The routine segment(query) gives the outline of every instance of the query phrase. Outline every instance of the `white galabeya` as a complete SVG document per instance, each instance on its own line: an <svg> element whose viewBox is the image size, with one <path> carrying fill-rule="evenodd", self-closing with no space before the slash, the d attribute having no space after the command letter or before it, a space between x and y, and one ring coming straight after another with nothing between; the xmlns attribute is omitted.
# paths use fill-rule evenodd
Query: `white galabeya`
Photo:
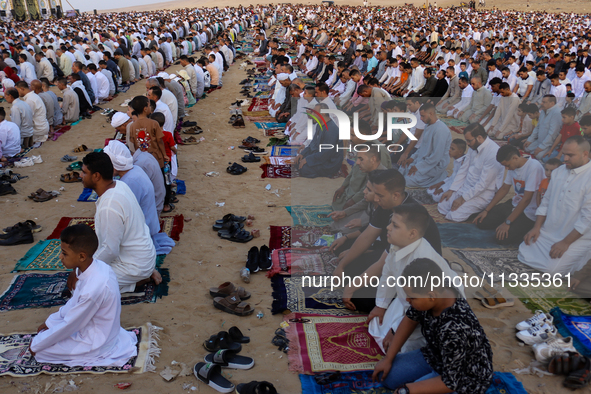
<svg viewBox="0 0 591 394"><path fill-rule="evenodd" d="M552 357L571 351L572 352L577 352L573 345L573 337L559 338L555 337L550 339L546 342L533 344L533 348L536 360L540 362L545 363L549 362Z"/></svg>
<svg viewBox="0 0 591 394"><path fill-rule="evenodd" d="M557 333L556 328L552 325L544 324L544 325L533 327L527 330L519 331L516 335L518 339L529 345L545 342L552 338L556 337Z"/></svg>
<svg viewBox="0 0 591 394"><path fill-rule="evenodd" d="M553 322L553 316L547 314L540 310L537 310L535 314L530 318L521 322L516 325L516 329L519 331L527 330L533 327L539 326L547 323L551 325Z"/></svg>

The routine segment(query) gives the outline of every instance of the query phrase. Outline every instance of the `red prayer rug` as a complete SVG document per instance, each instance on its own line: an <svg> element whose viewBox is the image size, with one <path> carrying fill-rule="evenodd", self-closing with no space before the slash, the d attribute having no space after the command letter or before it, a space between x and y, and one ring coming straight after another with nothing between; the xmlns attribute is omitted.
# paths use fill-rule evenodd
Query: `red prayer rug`
<svg viewBox="0 0 591 394"><path fill-rule="evenodd" d="M168 216L160 217L160 224L161 228L160 232L164 232L171 238L176 241L180 241L180 234L182 233L184 225L184 219L183 215L176 215L174 216ZM59 239L62 230L69 226L77 224L86 224L94 229L94 217L62 217L57 226L47 239Z"/></svg>
<svg viewBox="0 0 591 394"><path fill-rule="evenodd" d="M303 247L310 248L314 248L315 241L323 235L329 235L333 233L328 226L321 227L307 226L299 226L270 226L270 233L269 248L272 250L286 248L291 248L292 244L297 242L301 243Z"/></svg>
<svg viewBox="0 0 591 394"><path fill-rule="evenodd" d="M269 107L268 103L269 99L267 99L253 98L251 104L248 109L248 112L255 112L268 111Z"/></svg>
<svg viewBox="0 0 591 394"><path fill-rule="evenodd" d="M345 372L367 370L372 370L384 354L368 331L366 321L367 315L347 316L336 316L294 313L286 316L285 320L290 324L286 331L290 344L288 353L289 367L290 371L309 374L328 371L340 371ZM293 323L288 320L300 318L310 321L305 323Z"/></svg>

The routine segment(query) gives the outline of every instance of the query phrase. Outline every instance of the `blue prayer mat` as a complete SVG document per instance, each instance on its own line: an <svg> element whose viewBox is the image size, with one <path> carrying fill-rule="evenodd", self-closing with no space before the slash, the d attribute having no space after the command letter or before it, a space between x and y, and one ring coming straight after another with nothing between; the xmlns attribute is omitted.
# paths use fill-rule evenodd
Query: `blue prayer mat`
<svg viewBox="0 0 591 394"><path fill-rule="evenodd" d="M578 352L588 357L591 357L591 316L576 316L567 314L561 311L557 306L550 311L554 318L554 324L557 328L560 334L564 337L573 336L573 343Z"/></svg>

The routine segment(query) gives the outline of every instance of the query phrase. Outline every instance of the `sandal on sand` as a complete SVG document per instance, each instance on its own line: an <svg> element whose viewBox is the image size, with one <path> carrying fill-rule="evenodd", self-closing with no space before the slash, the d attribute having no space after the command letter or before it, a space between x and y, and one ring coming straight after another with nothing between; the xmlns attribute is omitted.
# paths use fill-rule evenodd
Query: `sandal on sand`
<svg viewBox="0 0 591 394"><path fill-rule="evenodd" d="M267 155L268 153L264 148L260 148L260 147L255 146L250 148L244 149L244 151L250 153L254 155Z"/></svg>
<svg viewBox="0 0 591 394"><path fill-rule="evenodd" d="M485 282L481 289L475 292L475 298L479 300L483 300L485 298L493 296L497 294L497 290L492 287L486 282Z"/></svg>
<svg viewBox="0 0 591 394"><path fill-rule="evenodd" d="M245 124L242 115L237 115L236 119L232 125L235 128L245 128Z"/></svg>
<svg viewBox="0 0 591 394"><path fill-rule="evenodd" d="M207 354L204 358L205 362L215 364L220 366L223 368L227 368L247 370L252 368L254 365L254 359L248 357L237 355L230 350L224 349L218 351L214 353Z"/></svg>
<svg viewBox="0 0 591 394"><path fill-rule="evenodd" d="M81 170L82 168L82 161L78 161L73 163L66 168L67 171L72 171Z"/></svg>
<svg viewBox="0 0 591 394"><path fill-rule="evenodd" d="M248 142L249 143L257 144L261 142L261 141L253 137L250 136L242 140L242 142L243 144Z"/></svg>
<svg viewBox="0 0 591 394"><path fill-rule="evenodd" d="M193 369L194 374L197 379L202 382L206 384L215 390L222 393L230 393L234 392L235 386L221 374L221 367L222 366L210 363L200 362L195 365Z"/></svg>
<svg viewBox="0 0 591 394"><path fill-rule="evenodd" d="M77 156L64 155L60 160L63 162L71 162L77 160Z"/></svg>
<svg viewBox="0 0 591 394"><path fill-rule="evenodd" d="M175 205L172 203L167 204L169 205L170 209L166 211L163 210L162 213L166 214L171 212L175 210Z"/></svg>
<svg viewBox="0 0 591 394"><path fill-rule="evenodd" d="M239 384L236 388L236 394L277 394L277 391L273 385L273 384L266 381L258 382L260 381L251 381L253 382Z"/></svg>
<svg viewBox="0 0 591 394"><path fill-rule="evenodd" d="M514 299L512 298L505 299L500 293L497 293L491 297L486 297L481 300L483 306L490 309L496 309L504 307L510 307L514 305Z"/></svg>
<svg viewBox="0 0 591 394"><path fill-rule="evenodd" d="M83 144L72 150L73 153L78 153L85 152L89 151L89 150L86 145Z"/></svg>
<svg viewBox="0 0 591 394"><path fill-rule="evenodd" d="M230 295L236 295L243 301L250 298L251 294L242 287L236 286L230 282L225 282L219 286L210 288L209 292L212 297L226 297Z"/></svg>
<svg viewBox="0 0 591 394"><path fill-rule="evenodd" d="M242 162L249 163L260 162L261 160L261 158L256 156L252 153L247 154L249 155L245 155L241 158Z"/></svg>
<svg viewBox="0 0 591 394"><path fill-rule="evenodd" d="M33 233L36 233L41 231L42 230L42 226L36 224L33 220L27 220L23 222L20 222L10 227L4 228L2 231L3 234L6 234L23 227L25 226L30 228Z"/></svg>
<svg viewBox="0 0 591 394"><path fill-rule="evenodd" d="M203 130L198 126L194 126L190 128L182 131L185 134L195 135L203 133Z"/></svg>
<svg viewBox="0 0 591 394"><path fill-rule="evenodd" d="M243 216L237 216L233 214L230 213L230 214L223 215L225 216L220 220L216 220L216 224L222 224L226 222L236 222L240 223L244 222L247 218Z"/></svg>
<svg viewBox="0 0 591 394"><path fill-rule="evenodd" d="M242 243L246 243L250 241L254 238L252 234L245 230L239 230L241 229L236 230L235 228L232 228L228 231L219 231L218 234L221 238L234 242Z"/></svg>
<svg viewBox="0 0 591 394"><path fill-rule="evenodd" d="M243 343L249 343L250 341L250 337L247 337L243 335L243 334L238 327L234 326L230 328L228 332L230 337L234 342Z"/></svg>
<svg viewBox="0 0 591 394"><path fill-rule="evenodd" d="M590 372L591 365L591 361L587 357L581 356L584 365L583 367L572 372L566 377L563 383L564 386L571 389L577 389L585 387L590 383L591 379L591 370Z"/></svg>
<svg viewBox="0 0 591 394"><path fill-rule="evenodd" d="M228 122L229 123L234 123L236 119L237 115L233 114L230 118Z"/></svg>
<svg viewBox="0 0 591 394"><path fill-rule="evenodd" d="M212 229L219 232L227 232L231 231L233 227L231 226L235 225L239 228L237 229L243 229L245 224L237 222L229 221L221 224L217 223L212 226Z"/></svg>
<svg viewBox="0 0 591 394"><path fill-rule="evenodd" d="M56 196L57 195L52 192L48 192L44 191L42 193L38 193L35 197L31 198L36 202L45 202L50 200Z"/></svg>
<svg viewBox="0 0 591 394"><path fill-rule="evenodd" d="M60 177L60 181L65 183L69 183L82 182L82 178L81 178L79 173L77 172L71 172L73 173L62 174Z"/></svg>
<svg viewBox="0 0 591 394"><path fill-rule="evenodd" d="M240 175L246 172L247 170L247 168L238 164L239 163L234 162L234 163L227 167L227 172L233 175Z"/></svg>
<svg viewBox="0 0 591 394"><path fill-rule="evenodd" d="M239 316L246 316L251 314L255 311L250 304L246 302L241 300L237 295L232 295L224 298L220 297L213 298L213 304L216 308L226 312L232 314Z"/></svg>
<svg viewBox="0 0 591 394"><path fill-rule="evenodd" d="M548 365L548 372L558 375L568 375L573 372L577 371L585 367L587 358L576 353L571 351L552 357Z"/></svg>
<svg viewBox="0 0 591 394"><path fill-rule="evenodd" d="M217 334L211 336L208 340L204 341L203 345L205 349L211 352L215 352L221 349L227 349L232 351L235 353L239 353L242 348L241 344L236 342L232 341L228 333L224 331L221 331Z"/></svg>
<svg viewBox="0 0 591 394"><path fill-rule="evenodd" d="M184 144L191 145L195 145L200 143L200 141L198 140L193 136L182 140Z"/></svg>

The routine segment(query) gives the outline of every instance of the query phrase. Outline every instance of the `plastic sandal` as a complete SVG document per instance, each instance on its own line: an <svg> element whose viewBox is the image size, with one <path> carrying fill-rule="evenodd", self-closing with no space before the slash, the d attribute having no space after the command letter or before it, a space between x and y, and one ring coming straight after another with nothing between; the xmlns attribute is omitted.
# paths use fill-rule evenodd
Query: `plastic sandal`
<svg viewBox="0 0 591 394"><path fill-rule="evenodd" d="M514 298L509 298L505 299L500 293L496 293L493 297L487 297L481 300L483 306L489 309L496 309L504 307L510 307L514 305Z"/></svg>
<svg viewBox="0 0 591 394"><path fill-rule="evenodd" d="M64 155L60 160L63 162L71 162L77 160L77 156Z"/></svg>
<svg viewBox="0 0 591 394"><path fill-rule="evenodd" d="M232 393L236 387L232 383L222 376L221 371L220 365L209 363L200 362L195 365L193 371L196 378L200 381L206 384L211 387L215 390L222 393Z"/></svg>
<svg viewBox="0 0 591 394"><path fill-rule="evenodd" d="M234 162L233 164L228 167L227 168L227 172L233 175L240 175L246 172L247 170L247 168L238 164L239 163Z"/></svg>
<svg viewBox="0 0 591 394"><path fill-rule="evenodd" d="M214 353L210 353L204 357L205 362L215 364L220 366L223 368L227 368L247 370L252 368L254 365L254 359L248 357L237 355L230 350L223 349Z"/></svg>
<svg viewBox="0 0 591 394"><path fill-rule="evenodd" d="M257 381L252 381L252 382L240 384L236 387L236 394L277 394L277 391L273 385L273 384L266 381L259 382Z"/></svg>
<svg viewBox="0 0 591 394"><path fill-rule="evenodd" d="M217 287L213 287L209 289L210 296L214 297L226 297L230 295L236 295L242 300L246 300L250 298L251 294L242 287L236 286L231 282L226 282Z"/></svg>
<svg viewBox="0 0 591 394"><path fill-rule="evenodd" d="M249 343L250 341L250 337L247 337L243 335L243 334L238 327L234 326L230 328L228 332L230 337L234 342L243 343Z"/></svg>
<svg viewBox="0 0 591 394"><path fill-rule="evenodd" d="M585 387L590 383L591 379L591 370L590 372L591 365L591 361L587 357L581 356L581 360L584 364L583 368L574 371L569 374L566 378L563 383L564 386L571 389L579 389Z"/></svg>
<svg viewBox="0 0 591 394"><path fill-rule="evenodd" d="M227 332L221 331L217 334L211 336L208 340L204 341L203 345L205 349L211 352L215 352L221 349L227 349L231 350L236 353L239 353L242 349L241 344L232 341Z"/></svg>
<svg viewBox="0 0 591 394"><path fill-rule="evenodd" d="M216 220L216 224L221 224L229 221L233 222L237 222L240 223L244 222L247 218L243 216L237 216L233 214L229 213L231 214L227 214L220 220Z"/></svg>

